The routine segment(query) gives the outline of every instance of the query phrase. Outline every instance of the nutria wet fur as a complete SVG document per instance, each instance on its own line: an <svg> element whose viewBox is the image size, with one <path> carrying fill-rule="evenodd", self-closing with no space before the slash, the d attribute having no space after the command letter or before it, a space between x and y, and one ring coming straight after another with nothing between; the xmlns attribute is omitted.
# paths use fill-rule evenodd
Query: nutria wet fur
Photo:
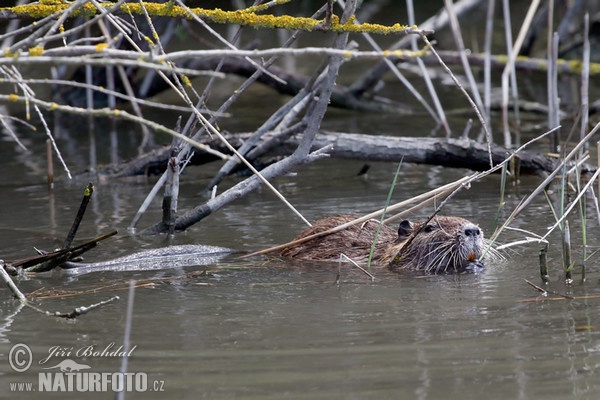
<svg viewBox="0 0 600 400"><path fill-rule="evenodd" d="M385 225L381 226L372 259L374 265L388 266L392 271L401 269L433 273L442 273L459 272L484 267L480 260L486 245L481 229L475 224L463 218L451 216L436 216L425 226L425 221L414 223L406 221L401 222L397 230ZM377 220L370 220L362 224L356 224L342 231L285 248L280 255L288 258L330 261L338 261L341 253L360 263L366 262L379 224ZM301 233L297 239L330 229L358 218L352 215L337 215L318 220L314 225Z"/></svg>
<svg viewBox="0 0 600 400"><path fill-rule="evenodd" d="M288 258L305 259L329 261L338 261L342 253L358 262L366 262L379 224L377 220L369 220L361 224L356 224L342 231L315 239L296 245L287 248L282 251L281 255ZM309 228L303 231L296 239L302 238L320 232L325 231L358 218L352 215L335 215L318 220ZM381 259L389 246L393 245L398 237L398 232L387 225L382 225L378 237L373 258L377 260Z"/></svg>

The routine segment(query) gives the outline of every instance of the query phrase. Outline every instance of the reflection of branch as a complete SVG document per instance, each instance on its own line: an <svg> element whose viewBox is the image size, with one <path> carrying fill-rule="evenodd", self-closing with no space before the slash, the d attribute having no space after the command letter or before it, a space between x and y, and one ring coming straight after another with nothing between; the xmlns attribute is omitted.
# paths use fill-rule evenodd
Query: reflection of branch
<svg viewBox="0 0 600 400"><path fill-rule="evenodd" d="M119 297L115 296L111 298L91 305L86 307L84 306L75 308L73 311L67 313L61 312L52 312L43 310L32 304L28 301L26 297L16 286L4 268L4 263L0 262L0 277L6 284L17 299L23 304L35 310L48 316L71 319L75 318L80 315L86 314L90 311L119 299Z"/></svg>
<svg viewBox="0 0 600 400"><path fill-rule="evenodd" d="M537 285L533 283L526 279L525 278L525 282L532 287L537 291L541 293L543 297L547 298L548 293L549 294L553 294L559 296L564 299L574 299L575 297L568 295L559 293L555 291L548 290Z"/></svg>

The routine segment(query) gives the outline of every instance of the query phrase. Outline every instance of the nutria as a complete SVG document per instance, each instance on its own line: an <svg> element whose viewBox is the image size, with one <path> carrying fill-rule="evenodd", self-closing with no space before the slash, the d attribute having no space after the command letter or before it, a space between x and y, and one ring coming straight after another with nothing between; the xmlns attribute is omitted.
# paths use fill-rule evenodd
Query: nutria
<svg viewBox="0 0 600 400"><path fill-rule="evenodd" d="M425 221L414 223L402 221L397 231L386 225L381 225L375 220L370 220L362 224L355 224L342 231L310 240L300 244L289 246L282 251L281 255L288 258L330 261L339 261L340 254L344 254L356 262L363 263L367 261L376 232L379 228L378 240L374 248L372 261L374 265L387 266L394 271L402 269L432 273L447 273L473 271L483 267L480 258L487 245L480 228L465 218L437 216L425 225ZM94 263L65 262L62 267L72 273L80 273L96 271L118 271L159 269L212 263L231 253L230 249L212 246L194 245L182 245L148 250L111 260ZM337 215L320 219L310 228L301 233L297 239L328 230L356 219L354 215ZM497 254L492 250L492 255Z"/></svg>
<svg viewBox="0 0 600 400"><path fill-rule="evenodd" d="M373 264L387 266L393 270L410 270L431 273L448 273L470 271L484 267L480 259L487 245L480 228L475 224L463 218L451 216L436 216L425 225L425 221L414 223L407 221L401 222L397 231L387 225L381 225L372 258ZM280 254L284 257L295 259L305 259L329 261L339 261L341 252L358 263L366 263L379 223L375 220L370 220L362 224L355 224L345 230L285 248ZM314 225L301 233L297 239L330 229L358 218L352 215L337 215L318 220Z"/></svg>

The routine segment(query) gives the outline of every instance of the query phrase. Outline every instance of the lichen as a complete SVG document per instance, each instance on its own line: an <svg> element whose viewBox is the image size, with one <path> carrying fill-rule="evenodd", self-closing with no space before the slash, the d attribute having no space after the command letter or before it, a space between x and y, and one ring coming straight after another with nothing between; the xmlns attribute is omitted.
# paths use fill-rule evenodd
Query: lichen
<svg viewBox="0 0 600 400"><path fill-rule="evenodd" d="M556 64L561 65L567 64L570 71L580 74L583 68L583 62L579 60L566 61L564 60L558 60Z"/></svg>
<svg viewBox="0 0 600 400"><path fill-rule="evenodd" d="M44 51L44 47L39 45L29 49L29 55L33 57L36 56L40 56L42 55Z"/></svg>
<svg viewBox="0 0 600 400"><path fill-rule="evenodd" d="M155 45L154 41L148 36L144 35L144 39L148 44L150 47L154 47Z"/></svg>
<svg viewBox="0 0 600 400"><path fill-rule="evenodd" d="M590 75L596 75L600 74L600 64L598 63L590 63L590 66L589 71Z"/></svg>
<svg viewBox="0 0 600 400"><path fill-rule="evenodd" d="M57 0L46 0L39 3L28 4L10 7L0 8L1 11L8 11L18 15L26 15L35 19L40 19L63 11L70 7L70 4ZM97 13L97 9L91 3L86 3L80 7L71 14L73 16L92 16Z"/></svg>
<svg viewBox="0 0 600 400"><path fill-rule="evenodd" d="M97 43L95 47L96 52L101 52L108 48L108 43Z"/></svg>
<svg viewBox="0 0 600 400"><path fill-rule="evenodd" d="M264 4L248 7L244 9L245 11L250 12L260 12L265 10L272 6L285 4L290 2L292 0L274 0L276 1L269 2Z"/></svg>
<svg viewBox="0 0 600 400"><path fill-rule="evenodd" d="M260 11L264 8L251 7L243 10L227 11L220 9L191 8L191 12L198 17L207 19L215 23L244 25L256 28L283 29L312 31L316 28L323 31L324 21L305 17L295 17L287 15L277 16L268 14L258 15L255 11ZM150 16L163 16L175 18L193 18L185 8L174 5L170 2L166 3L140 2L142 3L125 3L120 6L121 11L130 14L144 15L144 9ZM60 0L44 0L39 3L0 8L0 10L11 12L20 15L27 15L35 19L42 18L65 10L71 5ZM330 30L336 32L363 32L380 34L401 33L406 29L406 25L395 24L391 26L375 24L355 24L352 16L346 23L341 24L338 17L334 15L331 20ZM73 16L93 16L99 11L90 3L86 3L71 14ZM115 2L103 2L102 6L109 8L114 6ZM285 3L290 0L280 0L277 4Z"/></svg>
<svg viewBox="0 0 600 400"><path fill-rule="evenodd" d="M8 100L12 102L16 102L19 101L19 95L12 93L14 94L9 94L8 96Z"/></svg>
<svg viewBox="0 0 600 400"><path fill-rule="evenodd" d="M428 54L428 53L427 49L423 49L421 50L414 51L406 50L395 50L391 52L387 52L389 53L383 55L387 57L393 55L394 57L401 58L415 58L422 57Z"/></svg>

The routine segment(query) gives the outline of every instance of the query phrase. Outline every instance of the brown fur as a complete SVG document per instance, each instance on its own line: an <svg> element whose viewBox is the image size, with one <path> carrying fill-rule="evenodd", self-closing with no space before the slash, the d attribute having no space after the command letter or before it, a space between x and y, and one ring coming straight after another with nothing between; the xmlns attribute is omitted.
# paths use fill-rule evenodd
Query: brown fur
<svg viewBox="0 0 600 400"><path fill-rule="evenodd" d="M328 261L338 261L342 253L358 262L366 262L379 224L377 220L370 220L362 224L356 224L342 231L315 239L296 245L287 248L282 251L281 255L288 258L305 259ZM313 226L301 232L297 239L328 230L358 218L352 215L336 215L321 219L315 222ZM378 240L373 259L380 259L383 255L386 248L394 243L398 236L397 231L383 224L378 236Z"/></svg>
<svg viewBox="0 0 600 400"><path fill-rule="evenodd" d="M425 227L424 222L412 224L407 221L402 222L398 231L385 225L381 225L372 260L376 265L387 266L393 270L404 269L437 273L461 271L479 260L485 247L482 231L473 223L463 218L438 216L433 219ZM370 220L365 223L354 225L342 231L288 247L282 251L281 255L288 258L330 261L338 261L341 253L360 263L366 262L378 227L378 221ZM314 225L301 233L297 239L328 230L357 218L351 215L337 215L318 220ZM477 266L484 266L480 262Z"/></svg>

